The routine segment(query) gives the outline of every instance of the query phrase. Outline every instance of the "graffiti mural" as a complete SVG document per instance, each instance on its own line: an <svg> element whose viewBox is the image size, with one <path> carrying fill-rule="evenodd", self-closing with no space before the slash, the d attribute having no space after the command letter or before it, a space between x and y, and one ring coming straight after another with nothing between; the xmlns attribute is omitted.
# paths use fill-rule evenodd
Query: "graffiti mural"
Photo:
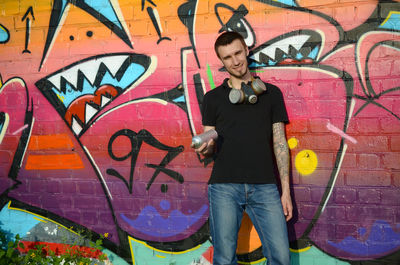
<svg viewBox="0 0 400 265"><path fill-rule="evenodd" d="M190 147L192 136L201 132L201 107L204 94L218 85L228 76L212 50L214 41L222 31L238 31L250 49L249 64L254 74L282 89L290 120L287 129L288 143L291 150L292 193L296 216L288 223L292 264L396 264L400 258L400 109L399 104L400 86L400 3L396 1L360 1L316 3L312 1L264 0L241 1L231 0L130 1L126 0L83 1L48 1L3 1L0 19L0 209L0 229L10 239L18 233L27 246L34 241L53 246L83 230L99 237L107 233L103 250L111 264L147 264L212 265L213 248L208 229L207 184L213 161L198 156ZM242 220L237 252L240 264L266 264L258 237L247 215Z"/></svg>

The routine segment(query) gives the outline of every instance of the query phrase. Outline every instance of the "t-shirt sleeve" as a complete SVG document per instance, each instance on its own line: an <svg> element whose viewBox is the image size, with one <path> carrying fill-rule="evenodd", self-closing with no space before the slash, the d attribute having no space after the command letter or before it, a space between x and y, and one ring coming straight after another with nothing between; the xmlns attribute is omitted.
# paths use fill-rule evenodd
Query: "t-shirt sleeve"
<svg viewBox="0 0 400 265"><path fill-rule="evenodd" d="M216 110L215 105L210 95L210 93L206 93L203 99L202 108L202 122L203 126L215 126L216 124Z"/></svg>
<svg viewBox="0 0 400 265"><path fill-rule="evenodd" d="M282 122L286 123L290 122L289 121L285 105L283 95L281 91L278 87L275 87L274 92L273 108L272 123Z"/></svg>

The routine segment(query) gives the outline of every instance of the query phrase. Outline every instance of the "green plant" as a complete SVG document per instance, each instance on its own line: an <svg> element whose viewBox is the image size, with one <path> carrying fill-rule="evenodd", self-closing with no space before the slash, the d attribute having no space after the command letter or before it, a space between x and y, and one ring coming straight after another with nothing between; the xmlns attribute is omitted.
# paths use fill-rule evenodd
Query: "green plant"
<svg viewBox="0 0 400 265"><path fill-rule="evenodd" d="M0 249L0 265L17 265L22 264L23 258L18 250L19 247L23 248L25 246L21 243L20 242L20 238L18 234L15 237L15 241L6 241L6 237L5 234L0 231L1 248Z"/></svg>
<svg viewBox="0 0 400 265"><path fill-rule="evenodd" d="M97 252L102 254L96 256L96 261L103 261L107 259L107 257L104 253L101 253L102 247L103 239L108 235L102 236L94 242L89 241L90 248L83 247L84 241L89 238L81 233L78 233L78 237L73 243L68 245L63 249L52 250L48 245L38 243L28 249L26 247L21 241L21 237L17 234L14 240L7 241L6 235L0 229L0 239L1 243L0 252L0 265L89 265L94 263L90 257L91 255L86 251Z"/></svg>

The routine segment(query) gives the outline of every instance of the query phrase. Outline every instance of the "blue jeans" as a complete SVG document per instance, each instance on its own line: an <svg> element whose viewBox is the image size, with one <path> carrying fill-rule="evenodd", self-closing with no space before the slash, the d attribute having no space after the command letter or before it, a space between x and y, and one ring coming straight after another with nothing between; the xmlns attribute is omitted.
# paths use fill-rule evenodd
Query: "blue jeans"
<svg viewBox="0 0 400 265"><path fill-rule="evenodd" d="M243 212L244 210L248 214L258 234L262 244L262 251L267 260L267 265L290 265L290 259L288 237L286 224L279 193L275 184L246 184L226 183L208 184L208 196L210 207L210 215L209 219L210 231L214 248L213 265L237 265L236 247L237 248L238 233L241 223Z"/></svg>

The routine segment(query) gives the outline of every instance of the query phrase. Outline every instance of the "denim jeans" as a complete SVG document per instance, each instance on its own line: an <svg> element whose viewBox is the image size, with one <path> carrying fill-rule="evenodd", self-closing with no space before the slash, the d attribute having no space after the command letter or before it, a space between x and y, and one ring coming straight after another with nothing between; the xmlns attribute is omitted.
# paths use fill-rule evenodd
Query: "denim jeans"
<svg viewBox="0 0 400 265"><path fill-rule="evenodd" d="M213 265L237 265L236 247L237 248L238 233L241 223L243 212L244 210L248 214L258 234L262 244L262 251L267 260L267 265L290 265L290 260L289 247L286 222L283 211L279 193L275 184L246 184L226 183L208 184L208 196L210 207L210 215L209 219L210 231L214 248Z"/></svg>

